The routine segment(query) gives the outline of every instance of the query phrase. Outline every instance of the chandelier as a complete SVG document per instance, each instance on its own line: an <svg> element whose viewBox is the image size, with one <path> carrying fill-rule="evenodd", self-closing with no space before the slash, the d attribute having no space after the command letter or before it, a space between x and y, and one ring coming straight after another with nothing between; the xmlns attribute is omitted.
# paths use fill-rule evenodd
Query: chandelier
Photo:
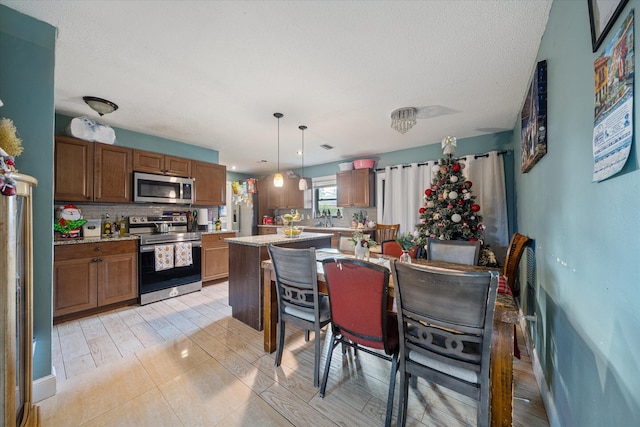
<svg viewBox="0 0 640 427"><path fill-rule="evenodd" d="M416 123L416 119L417 109L413 107L405 107L394 110L391 114L391 127L402 134L404 134L412 128Z"/></svg>

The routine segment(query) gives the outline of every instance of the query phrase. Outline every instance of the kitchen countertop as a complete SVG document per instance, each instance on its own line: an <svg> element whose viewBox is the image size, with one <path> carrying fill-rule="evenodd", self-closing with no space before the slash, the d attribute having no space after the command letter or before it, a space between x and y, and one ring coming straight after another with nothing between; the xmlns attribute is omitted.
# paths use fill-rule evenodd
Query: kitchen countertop
<svg viewBox="0 0 640 427"><path fill-rule="evenodd" d="M229 238L225 238L225 242L250 246L266 246L270 244L285 243L289 243L299 241L313 240L318 238L330 236L328 233L316 233L304 232L298 236L289 238L284 236L283 234L272 234L252 236Z"/></svg>
<svg viewBox="0 0 640 427"><path fill-rule="evenodd" d="M360 228L342 227L336 226L330 227L312 226L300 225L296 225L304 230L312 230L315 232L328 231L326 232L335 231L375 231L375 228ZM278 228L289 227L284 225L262 225L262 224L257 227L274 227Z"/></svg>
<svg viewBox="0 0 640 427"><path fill-rule="evenodd" d="M54 239L54 246L61 245L67 245L89 243L108 242L112 242L130 240L139 240L139 235L128 235L130 234L123 235L115 234L113 235L105 235L98 237L65 238L61 238L56 236Z"/></svg>

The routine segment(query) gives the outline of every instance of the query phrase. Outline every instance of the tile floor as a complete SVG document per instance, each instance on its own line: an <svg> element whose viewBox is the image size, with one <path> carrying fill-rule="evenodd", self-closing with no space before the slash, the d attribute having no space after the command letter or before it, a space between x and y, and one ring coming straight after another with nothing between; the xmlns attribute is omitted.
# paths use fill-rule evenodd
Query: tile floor
<svg viewBox="0 0 640 427"><path fill-rule="evenodd" d="M262 334L232 318L228 300L228 284L224 283L205 287L202 291L144 306L132 306L99 315L59 324L53 327L53 359L58 381L56 395L39 403L43 426L324 426L383 426L390 364L363 352L355 359L350 352L343 359L336 350L325 397L321 399L312 383L313 361L313 338L305 343L303 330L289 326L282 366L274 368L274 355L262 352ZM468 398L427 383L420 378L417 390L410 390L408 426L460 426L475 425L475 403ZM525 346L521 345L522 359L514 362L515 389L514 426L549 426ZM393 424L396 420L398 399L396 394ZM520 330L520 343L524 343Z"/></svg>

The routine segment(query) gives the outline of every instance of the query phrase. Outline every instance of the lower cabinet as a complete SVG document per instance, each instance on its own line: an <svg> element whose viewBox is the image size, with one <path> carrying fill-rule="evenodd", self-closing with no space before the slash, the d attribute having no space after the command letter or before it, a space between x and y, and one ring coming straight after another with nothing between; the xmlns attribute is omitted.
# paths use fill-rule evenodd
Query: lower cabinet
<svg viewBox="0 0 640 427"><path fill-rule="evenodd" d="M277 234L277 227L275 226L262 226L258 227L258 234L261 235L266 235Z"/></svg>
<svg viewBox="0 0 640 427"><path fill-rule="evenodd" d="M78 313L121 302L136 299L138 295L138 255L137 244L135 240L119 242L104 242L80 244L59 245L54 248L53 304L53 316L56 317Z"/></svg>
<svg viewBox="0 0 640 427"><path fill-rule="evenodd" d="M228 245L225 241L226 238L236 237L236 233L219 233L215 234L206 234L202 235L202 282L227 278L229 274L229 250Z"/></svg>

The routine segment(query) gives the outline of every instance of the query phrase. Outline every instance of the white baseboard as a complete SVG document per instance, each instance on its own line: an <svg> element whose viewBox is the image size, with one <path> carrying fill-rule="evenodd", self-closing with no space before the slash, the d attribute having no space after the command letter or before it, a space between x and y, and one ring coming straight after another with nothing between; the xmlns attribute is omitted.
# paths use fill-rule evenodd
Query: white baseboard
<svg viewBox="0 0 640 427"><path fill-rule="evenodd" d="M524 316L521 309L520 310L519 322L524 335L527 349L531 359L533 372L546 410L550 427L559 426L561 425L558 418L557 410L552 400L549 388L544 376L539 359L536 352L534 351L532 339L529 334L528 321Z"/></svg>
<svg viewBox="0 0 640 427"><path fill-rule="evenodd" d="M52 365L52 374L43 377L33 381L33 397L33 402L36 403L47 398L54 396L56 393L56 380L55 369Z"/></svg>

